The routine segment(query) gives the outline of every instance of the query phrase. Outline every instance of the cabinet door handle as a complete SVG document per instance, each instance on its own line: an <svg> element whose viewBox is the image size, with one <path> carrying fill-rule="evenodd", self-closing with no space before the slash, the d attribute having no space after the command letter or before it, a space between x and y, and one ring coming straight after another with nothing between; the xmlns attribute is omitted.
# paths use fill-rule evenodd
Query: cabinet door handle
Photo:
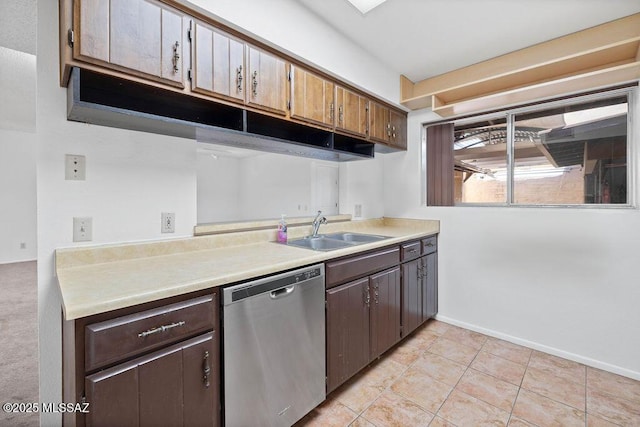
<svg viewBox="0 0 640 427"><path fill-rule="evenodd" d="M330 105L330 119L333 123L334 117L334 105L333 101Z"/></svg>
<svg viewBox="0 0 640 427"><path fill-rule="evenodd" d="M254 97L257 96L258 80L258 72L259 71L255 70L252 75L252 93Z"/></svg>
<svg viewBox="0 0 640 427"><path fill-rule="evenodd" d="M391 124L389 123L388 122L386 127L387 129L387 136L390 137L391 137Z"/></svg>
<svg viewBox="0 0 640 427"><path fill-rule="evenodd" d="M177 40L173 46L173 55L172 59L173 67L173 74L177 74L179 70L178 63L180 56L178 49L179 47L179 43Z"/></svg>
<svg viewBox="0 0 640 427"><path fill-rule="evenodd" d="M343 122L344 114L344 109L342 105L339 108L339 122L341 123Z"/></svg>
<svg viewBox="0 0 640 427"><path fill-rule="evenodd" d="M368 308L370 305L370 293L369 288L367 285L365 292L365 304Z"/></svg>
<svg viewBox="0 0 640 427"><path fill-rule="evenodd" d="M143 338L144 338L150 335L158 333L167 331L167 330L182 326L186 324L185 320L184 321L176 322L168 325L164 325L159 327L150 329L146 331L142 332L138 334L138 337Z"/></svg>
<svg viewBox="0 0 640 427"><path fill-rule="evenodd" d="M210 379L211 369L209 363L209 352L205 351L203 359L203 381L205 388L209 388L210 386Z"/></svg>
<svg viewBox="0 0 640 427"><path fill-rule="evenodd" d="M374 287L374 296L375 304L378 305L379 303L379 296L378 287L377 283Z"/></svg>
<svg viewBox="0 0 640 427"><path fill-rule="evenodd" d="M242 65L241 65L237 68L236 73L237 91L238 93L242 93L242 83L243 79L242 72Z"/></svg>

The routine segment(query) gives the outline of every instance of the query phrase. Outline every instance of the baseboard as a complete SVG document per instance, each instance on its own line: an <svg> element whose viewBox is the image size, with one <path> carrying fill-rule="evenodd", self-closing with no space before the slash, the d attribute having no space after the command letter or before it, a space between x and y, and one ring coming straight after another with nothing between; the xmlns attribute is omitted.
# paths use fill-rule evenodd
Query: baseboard
<svg viewBox="0 0 640 427"><path fill-rule="evenodd" d="M14 264L19 263L35 261L37 261L37 257L32 259L16 260L0 262L0 265Z"/></svg>
<svg viewBox="0 0 640 427"><path fill-rule="evenodd" d="M593 359L535 342L523 339L493 330L484 328L441 315L437 315L434 319L456 326L467 329L523 346L560 357L570 360L592 367L620 375L640 381L640 372L634 371L604 362Z"/></svg>

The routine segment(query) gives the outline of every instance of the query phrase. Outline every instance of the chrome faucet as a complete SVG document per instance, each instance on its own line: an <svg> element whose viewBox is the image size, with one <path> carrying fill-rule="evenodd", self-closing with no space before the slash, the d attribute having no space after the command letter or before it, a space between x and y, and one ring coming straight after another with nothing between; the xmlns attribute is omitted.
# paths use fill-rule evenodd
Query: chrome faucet
<svg viewBox="0 0 640 427"><path fill-rule="evenodd" d="M321 224L325 224L328 222L327 221L326 217L322 216L322 212L319 210L315 218L312 223L313 228L313 232L311 236L312 237L317 237L318 235L319 228Z"/></svg>

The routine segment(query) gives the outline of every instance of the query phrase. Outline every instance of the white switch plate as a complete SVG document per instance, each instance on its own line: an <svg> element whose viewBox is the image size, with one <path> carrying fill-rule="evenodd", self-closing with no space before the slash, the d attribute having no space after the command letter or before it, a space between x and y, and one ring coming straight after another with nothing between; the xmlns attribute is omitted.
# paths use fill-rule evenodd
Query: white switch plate
<svg viewBox="0 0 640 427"><path fill-rule="evenodd" d="M362 205L360 204L356 204L355 206L354 213L354 217L356 218L360 218L362 215Z"/></svg>
<svg viewBox="0 0 640 427"><path fill-rule="evenodd" d="M86 157L82 155L65 154L65 180L86 180Z"/></svg>
<svg viewBox="0 0 640 427"><path fill-rule="evenodd" d="M73 241L76 242L92 241L92 217L73 217Z"/></svg>
<svg viewBox="0 0 640 427"><path fill-rule="evenodd" d="M161 215L161 232L164 233L174 233L175 231L175 213L171 213L163 212Z"/></svg>

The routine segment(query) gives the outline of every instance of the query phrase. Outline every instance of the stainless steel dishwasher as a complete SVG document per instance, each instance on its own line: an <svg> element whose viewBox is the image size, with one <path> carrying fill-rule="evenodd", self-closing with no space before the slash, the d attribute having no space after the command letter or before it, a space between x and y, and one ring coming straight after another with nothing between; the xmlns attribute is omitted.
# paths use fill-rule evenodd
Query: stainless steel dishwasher
<svg viewBox="0 0 640 427"><path fill-rule="evenodd" d="M229 427L270 426L291 426L325 399L325 294L324 265L320 264L230 287L223 290L224 389L225 425Z"/></svg>

